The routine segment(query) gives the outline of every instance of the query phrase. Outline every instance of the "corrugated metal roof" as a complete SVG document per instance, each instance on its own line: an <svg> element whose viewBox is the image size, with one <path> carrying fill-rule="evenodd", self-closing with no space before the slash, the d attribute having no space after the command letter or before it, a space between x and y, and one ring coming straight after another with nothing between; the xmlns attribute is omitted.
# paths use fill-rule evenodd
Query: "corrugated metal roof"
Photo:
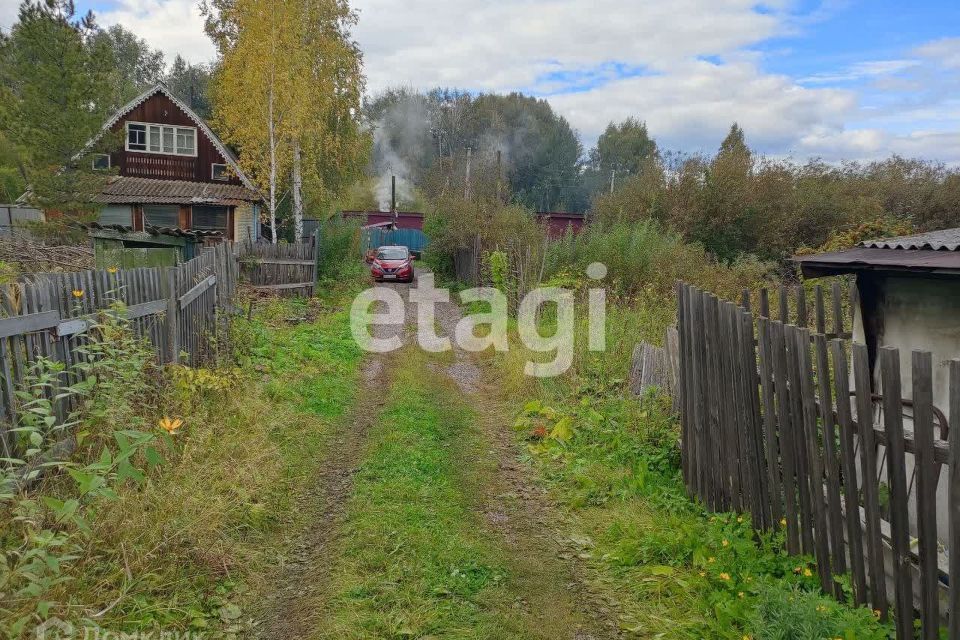
<svg viewBox="0 0 960 640"><path fill-rule="evenodd" d="M794 257L793 260L798 263L806 277L816 277L867 270L906 271L927 273L960 274L960 251L923 249L903 250L893 250L885 248L858 247L849 250L812 255Z"/></svg>
<svg viewBox="0 0 960 640"><path fill-rule="evenodd" d="M132 227L114 224L112 225L105 225L95 222L81 224L80 226L89 230L114 232L118 234L133 236L156 236L161 235L191 238L199 240L205 238L222 238L224 234L220 231L214 230L184 229L177 227L159 227L151 225L146 225L143 231L134 231Z"/></svg>
<svg viewBox="0 0 960 640"><path fill-rule="evenodd" d="M955 251L960 251L960 228L954 228L912 235L865 241L858 245L864 248L910 250Z"/></svg>
<svg viewBox="0 0 960 640"><path fill-rule="evenodd" d="M219 184L120 176L111 179L94 201L109 204L133 203L154 204L209 204L236 205L248 202L260 201L259 195L242 185Z"/></svg>

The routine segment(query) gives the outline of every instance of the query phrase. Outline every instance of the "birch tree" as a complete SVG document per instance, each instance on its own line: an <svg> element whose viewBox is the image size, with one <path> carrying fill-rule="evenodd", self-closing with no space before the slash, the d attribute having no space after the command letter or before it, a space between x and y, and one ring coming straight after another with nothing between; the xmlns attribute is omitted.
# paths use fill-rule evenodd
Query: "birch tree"
<svg viewBox="0 0 960 640"><path fill-rule="evenodd" d="M292 193L295 241L302 241L303 213L306 202L321 206L333 200L363 169L368 141L359 126L359 110L363 87L360 52L348 33L356 18L345 0L212 0L204 6L208 31L220 50L221 63L213 85L216 101L215 120L227 141L241 149L241 163L269 195L269 213L276 240L276 211L282 187L289 187Z"/></svg>

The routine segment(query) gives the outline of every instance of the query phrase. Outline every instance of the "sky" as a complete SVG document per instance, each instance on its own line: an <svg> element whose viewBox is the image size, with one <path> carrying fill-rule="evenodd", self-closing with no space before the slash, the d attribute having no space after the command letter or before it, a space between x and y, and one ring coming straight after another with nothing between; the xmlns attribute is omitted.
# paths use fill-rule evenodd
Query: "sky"
<svg viewBox="0 0 960 640"><path fill-rule="evenodd" d="M960 165L960 1L940 0L586 0L352 0L360 20L353 33L362 48L369 94L397 85L416 88L453 87L475 92L521 92L543 97L574 126L589 149L609 122L633 116L645 121L661 149L713 153L734 120L744 128L750 146L770 156L804 160L818 156L827 161L875 159L897 154ZM204 34L197 0L75 0L80 12L92 8L102 25L120 23L172 58L178 53L195 62L212 60L215 50ZM16 18L15 0L0 0L0 25L7 29Z"/></svg>

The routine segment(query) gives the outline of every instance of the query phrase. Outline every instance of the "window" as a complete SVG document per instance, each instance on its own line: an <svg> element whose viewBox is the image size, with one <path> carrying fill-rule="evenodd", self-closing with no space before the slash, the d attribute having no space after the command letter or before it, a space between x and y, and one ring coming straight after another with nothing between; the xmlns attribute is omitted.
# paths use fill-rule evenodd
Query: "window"
<svg viewBox="0 0 960 640"><path fill-rule="evenodd" d="M223 232L225 236L229 237L229 231L228 227L229 221L228 208L224 206L194 206L192 209L192 228L199 230L210 230Z"/></svg>
<svg viewBox="0 0 960 640"><path fill-rule="evenodd" d="M98 222L105 225L112 224L117 224L128 227L132 226L132 210L130 205L107 205L100 210Z"/></svg>
<svg viewBox="0 0 960 640"><path fill-rule="evenodd" d="M134 123L127 123L127 150L134 151L146 151L146 125Z"/></svg>
<svg viewBox="0 0 960 640"><path fill-rule="evenodd" d="M92 159L92 170L108 170L111 166L111 160L109 154L93 154Z"/></svg>
<svg viewBox="0 0 960 640"><path fill-rule="evenodd" d="M145 224L160 227L168 227L172 228L179 227L179 205L145 205L143 208Z"/></svg>
<svg viewBox="0 0 960 640"><path fill-rule="evenodd" d="M127 123L127 151L147 151L151 153L191 156L196 156L196 128L180 127L156 124Z"/></svg>
<svg viewBox="0 0 960 640"><path fill-rule="evenodd" d="M215 163L211 165L212 169L211 176L212 180L225 181L229 180L229 176L228 169L226 164L219 164Z"/></svg>

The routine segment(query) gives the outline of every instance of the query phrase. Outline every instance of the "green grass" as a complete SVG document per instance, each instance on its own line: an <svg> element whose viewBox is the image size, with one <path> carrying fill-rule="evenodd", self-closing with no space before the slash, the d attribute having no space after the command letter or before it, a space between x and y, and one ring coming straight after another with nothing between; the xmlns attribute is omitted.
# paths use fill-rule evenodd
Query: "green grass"
<svg viewBox="0 0 960 640"><path fill-rule="evenodd" d="M465 446L476 457L475 413L452 394L450 388L427 371L419 353L396 357L404 366L387 366L392 379L388 402L369 433L374 446L357 474L342 537L345 545L333 578L333 586L323 638L405 638L409 637L508 638L529 637L514 605L518 594L511 593L508 561L485 532L460 479L462 460L457 451Z"/></svg>
<svg viewBox="0 0 960 640"><path fill-rule="evenodd" d="M166 460L141 487L129 482L115 487L119 497L93 503L89 535L59 527L82 542L84 553L59 563L65 582L50 587L36 596L50 615L82 625L94 622L111 631L204 630L221 627L243 634L237 619L263 588L268 570L306 524L296 505L355 398L361 353L350 336L348 318L350 290L326 290L313 302L286 300L260 304L251 323L239 318L234 326L240 369L213 369L203 373L196 385L180 391L165 373L156 383L156 405L141 408L146 429L154 428L157 414L183 417L185 426L164 452ZM7 614L0 606L0 635L17 637L9 625L36 603L22 602ZM70 488L63 483L54 483L43 492L56 496Z"/></svg>
<svg viewBox="0 0 960 640"><path fill-rule="evenodd" d="M655 307L624 310L613 306L609 310L608 352L576 359L574 369L562 377L537 381L519 378L526 355L517 343L511 352L494 357L520 416L517 425L522 444L555 502L570 516L570 537L579 541L580 556L586 560L588 580L619 605L621 630L639 637L692 640L698 638L812 640L824 638L867 639L890 638L890 628L877 622L869 610L851 608L821 594L811 559L786 555L780 536L763 536L758 543L746 514L710 514L687 498L679 469L679 428L662 397L633 398L625 388L632 340L651 339L662 331L663 314ZM550 433L561 422L573 429L570 439L547 438L527 444L536 433ZM656 302L652 298L639 300L641 306ZM669 308L668 299L659 306Z"/></svg>

